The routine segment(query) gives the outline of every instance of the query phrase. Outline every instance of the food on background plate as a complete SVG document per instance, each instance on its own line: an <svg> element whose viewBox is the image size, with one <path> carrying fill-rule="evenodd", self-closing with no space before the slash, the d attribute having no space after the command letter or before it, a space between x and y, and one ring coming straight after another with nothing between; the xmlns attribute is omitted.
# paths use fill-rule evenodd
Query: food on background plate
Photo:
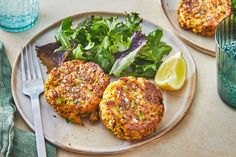
<svg viewBox="0 0 236 157"><path fill-rule="evenodd" d="M164 61L159 68L155 76L154 82L161 88L167 90L178 90L183 87L184 84L186 80L188 68L187 69L187 65L182 53L180 52L178 52Z"/></svg>
<svg viewBox="0 0 236 157"><path fill-rule="evenodd" d="M97 64L90 62L85 62L78 60L74 60L63 63L60 67L56 67L50 71L48 80L45 83L45 94L47 102L51 105L58 114L70 121L78 123L83 124L81 117L89 117L90 121L94 122L94 121L98 120L98 106L102 98L103 92L106 88L110 80L109 75L105 74L101 68Z"/></svg>
<svg viewBox="0 0 236 157"><path fill-rule="evenodd" d="M178 19L180 27L181 27L187 30L190 30L195 33L200 34L204 36L210 36L208 37L214 36L216 27L220 22L222 19L231 14L231 0L181 0L178 10Z"/></svg>
<svg viewBox="0 0 236 157"><path fill-rule="evenodd" d="M127 140L136 140L144 138L154 133L163 117L164 113L164 109L163 100L162 94L159 88L152 82L143 78L129 77L122 77L116 81L111 83L106 89L103 94L103 98L99 106L100 110L99 114L101 119L104 124L113 134L119 138Z"/></svg>

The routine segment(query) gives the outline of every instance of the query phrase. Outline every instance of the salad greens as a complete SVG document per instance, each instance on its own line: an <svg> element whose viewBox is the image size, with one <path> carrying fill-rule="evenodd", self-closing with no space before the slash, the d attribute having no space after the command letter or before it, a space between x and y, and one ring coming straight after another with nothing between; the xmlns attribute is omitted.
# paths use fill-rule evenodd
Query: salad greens
<svg viewBox="0 0 236 157"><path fill-rule="evenodd" d="M146 37L147 41L146 45L143 46L138 52L139 53L135 53L134 59L130 62L128 56L123 58L123 60L129 61L129 64L127 66L119 65L124 67L121 69L125 69L122 73L121 75L138 76L149 78L153 78L158 68L162 62L163 55L164 56L169 54L169 53L172 49L172 47L161 41L162 35L163 37L163 32L159 29L153 30L155 31L150 32L148 36ZM111 72L116 76L120 76L120 72L114 71Z"/></svg>
<svg viewBox="0 0 236 157"><path fill-rule="evenodd" d="M120 53L120 56L116 61L113 66L110 72L110 74L114 74L116 76L120 76L121 74L125 69L129 69L130 65L134 62L137 55L143 46L146 45L147 40L146 39L145 35L140 32L135 32L131 40L131 44L130 48L125 51Z"/></svg>
<svg viewBox="0 0 236 157"><path fill-rule="evenodd" d="M141 25L142 21L138 13L128 13L123 21L116 16L107 18L93 15L85 18L74 28L72 18L68 18L63 20L58 31L55 36L58 45L53 53L60 53L63 55L55 55L61 57L68 57L65 59L57 59L60 61L76 59L80 59L86 61L91 61L97 63L106 72L118 76L125 76L129 75L136 76L140 76L148 78L154 77L155 73L162 61L163 56L168 55L172 48L161 40L163 33L161 30L157 29L147 35L143 34ZM48 60L43 58L50 55L41 54L37 53L39 57L46 66L47 63L43 62ZM41 46L38 52L41 52L44 46ZM56 61L52 63L57 63Z"/></svg>
<svg viewBox="0 0 236 157"><path fill-rule="evenodd" d="M129 48L130 44L130 39L135 31L141 31L141 27L140 24L142 20L137 13L132 13L127 15L124 22L119 21L117 17L104 18L100 16L90 16L86 17L83 21L82 20L74 30L72 27L72 19L70 18L64 20L61 25L58 32L57 31L56 38L57 42L61 44L61 47L57 50L66 50L72 52L71 59L81 59L87 61L92 61L100 65L105 72L109 72L113 65L115 61L114 54L117 52L123 51Z"/></svg>

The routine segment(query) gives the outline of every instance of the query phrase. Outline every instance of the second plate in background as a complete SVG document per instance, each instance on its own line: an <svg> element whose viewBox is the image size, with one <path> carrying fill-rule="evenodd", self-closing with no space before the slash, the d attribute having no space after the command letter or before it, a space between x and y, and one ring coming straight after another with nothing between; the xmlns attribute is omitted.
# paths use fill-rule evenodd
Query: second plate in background
<svg viewBox="0 0 236 157"><path fill-rule="evenodd" d="M169 21L174 29L175 33L182 39L191 46L199 50L204 53L214 56L215 56L215 44L214 37L205 37L183 29L179 26L177 13L178 7L180 3L180 0L160 0L163 10Z"/></svg>

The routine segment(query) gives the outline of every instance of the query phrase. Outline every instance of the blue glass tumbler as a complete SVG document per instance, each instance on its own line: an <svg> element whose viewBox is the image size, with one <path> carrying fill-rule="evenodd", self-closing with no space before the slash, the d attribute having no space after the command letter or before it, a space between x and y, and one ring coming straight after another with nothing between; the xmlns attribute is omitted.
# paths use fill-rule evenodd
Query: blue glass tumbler
<svg viewBox="0 0 236 157"><path fill-rule="evenodd" d="M38 18L39 14L39 0L0 0L0 29L11 32L19 32L24 31L32 27L36 22Z"/></svg>
<svg viewBox="0 0 236 157"><path fill-rule="evenodd" d="M216 42L216 49L217 69L217 83L218 93L222 100L227 104L233 107L236 107L236 17L235 13L222 20L221 22L218 26L216 30L215 38Z"/></svg>

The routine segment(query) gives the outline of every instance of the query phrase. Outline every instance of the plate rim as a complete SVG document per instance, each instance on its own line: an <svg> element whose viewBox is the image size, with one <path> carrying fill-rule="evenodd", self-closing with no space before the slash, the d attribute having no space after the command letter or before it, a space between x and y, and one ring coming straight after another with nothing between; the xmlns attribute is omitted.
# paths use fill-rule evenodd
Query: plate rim
<svg viewBox="0 0 236 157"><path fill-rule="evenodd" d="M171 26L171 28L176 35L185 42L189 45L197 50L201 51L199 52L203 52L203 53L211 56L214 57L216 56L216 53L215 52L203 47L199 46L199 44L195 43L197 42L192 41L187 37L182 34L176 27L172 22L167 14L167 10L165 8L164 4L165 0L160 0L162 11L164 12L166 19L167 17L168 22Z"/></svg>
<svg viewBox="0 0 236 157"><path fill-rule="evenodd" d="M68 148L68 146L60 143L55 142L54 140L45 135L45 139L51 143L52 144L62 149L73 152L77 153L88 154L115 154L123 152L126 152L134 149L145 144L153 142L158 140L163 136L168 133L172 130L182 121L189 111L192 105L195 96L197 85L197 70L195 62L191 54L185 46L183 42L180 40L174 35L172 35L177 42L182 44L183 48L186 49L189 56L193 65L193 72L192 83L193 88L190 92L188 100L185 102L189 105L186 105L185 109L183 112L177 119L174 123L164 130L161 133L154 136L138 143L135 143L126 147L118 148L117 147L115 151L113 150L108 150L98 149L92 150L84 147L80 147L81 149L72 148ZM89 12L84 12L65 17L55 21L44 28L31 38L26 43L23 47L24 47L33 41L53 27L57 26L59 24L65 19L69 17L71 17L74 19L82 18L86 16L94 14L98 14L110 16L123 16L126 14L124 13L119 12L101 11L87 11ZM16 106L21 116L32 131L34 131L34 127L32 123L27 118L21 108L16 98L16 92L12 89L16 89L16 87L14 83L16 74L17 70L17 66L16 65L18 64L19 60L20 53L19 52L14 62L11 76L11 86L12 90L13 98L15 101ZM151 21L142 17L140 18L142 18L146 21L154 25L171 34L172 33L168 30L158 25L153 21Z"/></svg>

